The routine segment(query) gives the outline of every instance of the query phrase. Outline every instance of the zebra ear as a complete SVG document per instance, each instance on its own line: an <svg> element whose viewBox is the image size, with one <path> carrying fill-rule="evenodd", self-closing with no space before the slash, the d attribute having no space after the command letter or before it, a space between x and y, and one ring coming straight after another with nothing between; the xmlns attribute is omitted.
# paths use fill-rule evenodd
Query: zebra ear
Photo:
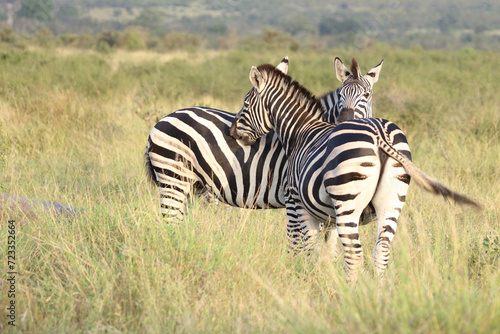
<svg viewBox="0 0 500 334"><path fill-rule="evenodd" d="M340 58L336 57L334 63L336 76L339 81L344 82L351 74L348 70L343 63Z"/></svg>
<svg viewBox="0 0 500 334"><path fill-rule="evenodd" d="M249 78L252 84L257 90L260 94L261 90L262 87L263 89L264 83L264 79L262 74L258 69L257 67L253 66L252 67L250 71Z"/></svg>
<svg viewBox="0 0 500 334"><path fill-rule="evenodd" d="M380 72L382 68L383 60L381 62L369 71L366 75L366 79L370 82L372 86L378 81Z"/></svg>
<svg viewBox="0 0 500 334"><path fill-rule="evenodd" d="M351 67L351 71L353 74L354 79L358 79L362 76L359 64L358 63L354 57L352 59Z"/></svg>
<svg viewBox="0 0 500 334"><path fill-rule="evenodd" d="M281 60L281 61L276 67L276 69L280 70L282 73L287 74L288 68L288 55Z"/></svg>

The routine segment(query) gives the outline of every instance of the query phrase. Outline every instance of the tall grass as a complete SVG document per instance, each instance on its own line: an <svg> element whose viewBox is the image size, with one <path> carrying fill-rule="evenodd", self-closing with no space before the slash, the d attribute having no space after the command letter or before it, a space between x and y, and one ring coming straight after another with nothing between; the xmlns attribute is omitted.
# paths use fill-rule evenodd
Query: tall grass
<svg viewBox="0 0 500 334"><path fill-rule="evenodd" d="M451 53L440 51L404 50L378 45L362 54L345 50L290 53L290 74L318 95L339 86L333 72L333 57L340 56L347 64L354 55L366 72L384 58L380 82L376 84L374 114L394 121L407 133L416 165L458 191L463 192L485 204L483 213L455 206L411 186L392 249L392 258L383 284L374 278L370 255L375 239L375 223L360 228L366 258L359 282L354 287L346 284L342 259L291 257L286 253L285 211L281 210L249 211L194 200L184 222L166 224L160 216L158 191L146 181L141 160L148 133L158 118L183 106L206 105L236 112L250 86L247 75L251 66L266 62L278 63L285 54L238 50L205 57L202 51L170 59L152 54L139 60L135 56L79 54L58 51L22 51L8 50L0 52L0 113L3 124L4 159L1 191L30 198L62 202L85 208L85 214L71 220L43 212L28 217L17 211L3 211L0 235L2 267L6 262L7 219L17 220L17 260L19 275L16 288L17 318L15 330L1 317L0 330L31 332L328 332L409 332L492 332L500 326L500 241L500 187L499 98L496 69L500 68L498 53L470 51ZM2 274L0 300L1 310L10 301Z"/></svg>

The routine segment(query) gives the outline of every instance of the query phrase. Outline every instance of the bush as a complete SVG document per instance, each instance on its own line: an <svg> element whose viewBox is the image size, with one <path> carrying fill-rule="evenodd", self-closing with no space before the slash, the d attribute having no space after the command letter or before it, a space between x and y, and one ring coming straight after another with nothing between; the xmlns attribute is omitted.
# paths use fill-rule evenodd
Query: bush
<svg viewBox="0 0 500 334"><path fill-rule="evenodd" d="M118 44L121 36L120 32L114 31L104 31L98 36L97 41L97 43L98 49L100 45L107 44L109 48L111 48Z"/></svg>
<svg viewBox="0 0 500 334"><path fill-rule="evenodd" d="M52 45L55 38L54 34L53 33L50 29L46 27L42 27L36 32L35 37L39 45L45 47L50 46Z"/></svg>
<svg viewBox="0 0 500 334"><path fill-rule="evenodd" d="M162 41L162 45L164 49L169 50L181 49L197 47L200 45L199 37L185 32L174 32L165 34Z"/></svg>
<svg viewBox="0 0 500 334"><path fill-rule="evenodd" d="M103 40L99 40L97 44L96 50L101 53L107 54L112 52L112 48L111 47L108 43L107 41Z"/></svg>
<svg viewBox="0 0 500 334"><path fill-rule="evenodd" d="M69 34L64 34L60 35L57 37L63 46L68 46L75 47L77 43L78 39L79 36L75 34L71 34L67 33Z"/></svg>
<svg viewBox="0 0 500 334"><path fill-rule="evenodd" d="M80 48L85 49L89 49L95 46L95 41L94 37L88 34L62 34L57 37L58 40L63 46L68 47Z"/></svg>
<svg viewBox="0 0 500 334"><path fill-rule="evenodd" d="M123 47L129 50L142 50L146 48L146 43L148 34L147 30L141 27L128 27L123 34L119 37L118 44L119 47Z"/></svg>
<svg viewBox="0 0 500 334"><path fill-rule="evenodd" d="M2 25L2 30L0 30L0 40L1 42L12 43L15 41L15 37L16 37L12 29L11 28L4 25Z"/></svg>
<svg viewBox="0 0 500 334"><path fill-rule="evenodd" d="M319 27L319 31L320 35L337 35L345 33L354 32L360 29L360 25L355 19L349 18L342 18L340 19L334 16L334 17L325 16L320 19Z"/></svg>
<svg viewBox="0 0 500 334"><path fill-rule="evenodd" d="M77 47L85 49L89 49L94 47L96 43L95 39L92 35L88 34L80 34L82 35L78 35L78 38Z"/></svg>
<svg viewBox="0 0 500 334"><path fill-rule="evenodd" d="M275 48L286 48L290 42L290 35L286 33L281 32L281 31L269 28L266 28L262 29L261 39L268 47Z"/></svg>

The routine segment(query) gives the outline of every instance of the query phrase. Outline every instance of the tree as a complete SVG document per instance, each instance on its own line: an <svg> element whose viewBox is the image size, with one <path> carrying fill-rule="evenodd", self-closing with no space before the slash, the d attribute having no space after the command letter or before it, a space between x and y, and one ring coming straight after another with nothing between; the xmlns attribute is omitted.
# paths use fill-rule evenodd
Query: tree
<svg viewBox="0 0 500 334"><path fill-rule="evenodd" d="M289 33L293 35L297 35L301 33L312 34L316 34L317 30L313 23L311 22L310 18L305 15L301 14L296 14L298 15L287 16L281 19L278 24L284 31Z"/></svg>
<svg viewBox="0 0 500 334"><path fill-rule="evenodd" d="M340 19L334 16L334 17L323 16L320 20L319 25L319 29L320 35L334 35L341 34L349 32L353 32L359 29L360 27L359 23L355 19L344 17Z"/></svg>
<svg viewBox="0 0 500 334"><path fill-rule="evenodd" d="M0 41L10 43L14 42L15 38L15 35L12 28L2 25L2 29L0 31Z"/></svg>
<svg viewBox="0 0 500 334"><path fill-rule="evenodd" d="M144 8L141 12L130 24L132 25L141 26L150 30L151 31L158 30L161 25L163 19L163 15L161 11L156 10L148 8Z"/></svg>
<svg viewBox="0 0 500 334"><path fill-rule="evenodd" d="M79 14L78 9L74 6L70 4L64 4L59 7L59 10L56 15L58 19L62 19L62 20L74 18L77 18Z"/></svg>
<svg viewBox="0 0 500 334"><path fill-rule="evenodd" d="M19 17L37 20L43 22L47 22L52 21L53 17L52 16L52 12L54 7L53 0L22 0L21 7L16 14Z"/></svg>

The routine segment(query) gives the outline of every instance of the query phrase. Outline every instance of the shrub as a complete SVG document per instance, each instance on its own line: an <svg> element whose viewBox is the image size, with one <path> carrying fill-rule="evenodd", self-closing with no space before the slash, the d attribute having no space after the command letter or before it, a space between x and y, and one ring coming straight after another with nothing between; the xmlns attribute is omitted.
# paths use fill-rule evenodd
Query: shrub
<svg viewBox="0 0 500 334"><path fill-rule="evenodd" d="M77 45L78 39L79 36L75 34L71 34L67 33L69 34L64 34L60 35L57 37L63 46L71 46L73 47Z"/></svg>
<svg viewBox="0 0 500 334"><path fill-rule="evenodd" d="M262 33L261 38L263 42L269 46L274 46L272 47L280 48L284 47L289 44L290 39L290 35L282 32L281 31L270 28L264 28L263 30L262 28Z"/></svg>
<svg viewBox="0 0 500 334"><path fill-rule="evenodd" d="M104 43L105 43L111 48L118 44L120 39L120 32L114 31L104 31L98 36L97 41L97 43L98 47Z"/></svg>
<svg viewBox="0 0 500 334"><path fill-rule="evenodd" d="M54 41L55 37L53 33L50 29L46 27L42 27L36 32L35 37L39 45L46 47L51 45Z"/></svg>
<svg viewBox="0 0 500 334"><path fill-rule="evenodd" d="M171 32L173 33L168 33L164 35L162 42L164 48L168 50L181 49L196 47L200 46L200 42L198 36L194 35L184 32Z"/></svg>
<svg viewBox="0 0 500 334"><path fill-rule="evenodd" d="M136 26L134 27L128 27L125 31L119 38L118 42L118 46L123 47L129 50L141 50L146 48L146 43L148 34L147 30L141 27Z"/></svg>
<svg viewBox="0 0 500 334"><path fill-rule="evenodd" d="M96 42L94 37L92 35L88 34L80 34L82 35L78 35L77 47L85 49L89 49L95 46Z"/></svg>
<svg viewBox="0 0 500 334"><path fill-rule="evenodd" d="M2 30L0 30L0 41L8 43L13 43L15 40L15 35L12 29L11 28L4 25L2 25Z"/></svg>

